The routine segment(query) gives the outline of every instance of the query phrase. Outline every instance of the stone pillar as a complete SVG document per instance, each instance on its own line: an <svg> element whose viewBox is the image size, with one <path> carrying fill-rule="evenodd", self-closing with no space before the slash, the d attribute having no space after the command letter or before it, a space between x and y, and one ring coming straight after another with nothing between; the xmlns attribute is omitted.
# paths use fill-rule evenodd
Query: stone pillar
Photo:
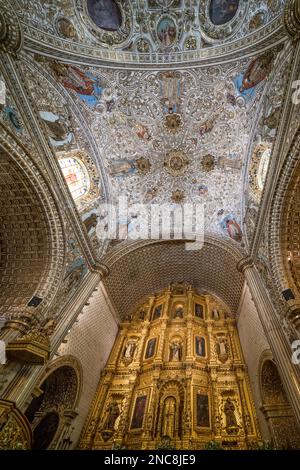
<svg viewBox="0 0 300 470"><path fill-rule="evenodd" d="M251 258L248 257L241 260L237 266L238 270L244 274L254 302L264 330L267 339L271 349L283 383L291 404L294 410L297 421L300 425L300 373L299 368L292 364L292 349L285 335L276 311L263 284L258 272Z"/></svg>

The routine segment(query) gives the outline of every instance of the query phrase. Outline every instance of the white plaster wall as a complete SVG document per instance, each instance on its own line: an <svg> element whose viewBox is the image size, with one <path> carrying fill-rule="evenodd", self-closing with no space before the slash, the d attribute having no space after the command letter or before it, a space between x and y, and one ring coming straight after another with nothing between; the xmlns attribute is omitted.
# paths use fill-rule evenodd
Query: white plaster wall
<svg viewBox="0 0 300 470"><path fill-rule="evenodd" d="M100 373L105 365L112 347L114 343L118 328L116 317L115 313L107 297L101 282L88 301L89 305L85 306L65 339L66 343L62 343L58 350L59 356L68 355L74 356L80 361L83 372L83 380L81 393L77 411L78 415L74 421L74 430L71 436L73 443L71 448L76 447L78 440L99 382Z"/></svg>
<svg viewBox="0 0 300 470"><path fill-rule="evenodd" d="M245 361L248 367L248 370L252 392L257 412L261 432L263 440L270 440L270 435L266 421L260 409L261 405L261 399L259 381L259 364L262 353L270 348L264 333L263 328L249 290L247 284L245 284L239 308L238 330Z"/></svg>

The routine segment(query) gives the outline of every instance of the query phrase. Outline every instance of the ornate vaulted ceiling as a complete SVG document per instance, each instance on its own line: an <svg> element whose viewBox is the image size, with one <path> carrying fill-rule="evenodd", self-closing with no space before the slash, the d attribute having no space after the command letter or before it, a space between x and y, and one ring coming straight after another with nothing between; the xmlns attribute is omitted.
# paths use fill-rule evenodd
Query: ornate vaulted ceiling
<svg viewBox="0 0 300 470"><path fill-rule="evenodd" d="M16 3L19 18L29 26L66 40L91 46L96 45L106 49L114 49L137 53L192 51L244 37L273 21L281 12L284 0L170 0L114 0L83 0L43 1L21 0Z"/></svg>
<svg viewBox="0 0 300 470"><path fill-rule="evenodd" d="M15 3L15 10L24 32L24 48L18 64L19 72L24 78L24 89L37 120L70 187L73 183L68 175L69 165L75 165L77 177L85 181L73 191L73 197L98 261L102 261L105 254L119 249L119 243L104 244L96 229L104 215L98 204L116 203L120 195L127 196L129 204L171 204L172 208L187 203L203 203L206 235L230 243L242 252L251 242L270 158L275 140L289 67L290 54L284 47L284 36L280 29L283 0L136 0L87 0L41 1L21 0ZM34 152L32 141L15 103L17 96L8 92L6 105L1 111L0 116L30 150ZM176 253L183 258L183 266L171 268L158 289L174 279L174 272L189 272L190 254ZM207 272L207 282L196 282L197 286L210 288L218 295L217 284L226 285L226 277L210 279ZM232 309L236 309L240 291L240 279L236 279L237 291L231 299L220 286L220 294ZM129 213L129 223L140 214L136 205ZM113 275L107 286L112 289L120 282ZM231 262L230 277L236 276L235 262ZM127 275L122 267L122 283ZM128 308L117 300L121 310ZM88 194L84 194L84 185L89 187ZM149 277L149 285L156 289ZM222 269L215 263L214 270ZM130 302L141 301L132 297Z"/></svg>

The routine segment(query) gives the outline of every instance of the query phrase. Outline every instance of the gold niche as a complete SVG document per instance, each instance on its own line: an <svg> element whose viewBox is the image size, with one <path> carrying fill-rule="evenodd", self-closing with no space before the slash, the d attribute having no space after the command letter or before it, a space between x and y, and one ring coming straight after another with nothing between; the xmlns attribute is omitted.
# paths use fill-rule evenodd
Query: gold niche
<svg viewBox="0 0 300 470"><path fill-rule="evenodd" d="M120 330L101 378L99 386L82 433L79 445L80 449L110 449L114 448L143 449L169 448L180 449L203 449L211 440L227 449L249 449L260 440L257 419L234 317L211 295L201 295L189 285L176 283L158 295L152 296L120 324Z"/></svg>

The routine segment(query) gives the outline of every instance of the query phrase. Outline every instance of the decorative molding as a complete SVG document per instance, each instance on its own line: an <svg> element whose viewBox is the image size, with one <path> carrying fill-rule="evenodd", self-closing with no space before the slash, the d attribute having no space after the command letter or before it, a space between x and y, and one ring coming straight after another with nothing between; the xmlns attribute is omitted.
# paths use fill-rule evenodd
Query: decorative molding
<svg viewBox="0 0 300 470"><path fill-rule="evenodd" d="M22 49L24 40L23 33L17 14L14 11L9 2L5 1L1 1L0 24L0 50L1 52L17 54Z"/></svg>
<svg viewBox="0 0 300 470"><path fill-rule="evenodd" d="M286 30L291 37L294 41L298 41L300 38L300 5L299 0L287 0L285 5L284 14L284 25Z"/></svg>
<svg viewBox="0 0 300 470"><path fill-rule="evenodd" d="M75 43L59 38L21 22L25 33L24 49L30 52L45 55L54 59L86 65L119 69L163 69L178 68L179 63L181 68L195 68L203 66L214 65L257 55L287 40L280 16L269 24L246 37L224 44L198 50L163 53L154 52L144 53L110 50L103 50L98 47Z"/></svg>

